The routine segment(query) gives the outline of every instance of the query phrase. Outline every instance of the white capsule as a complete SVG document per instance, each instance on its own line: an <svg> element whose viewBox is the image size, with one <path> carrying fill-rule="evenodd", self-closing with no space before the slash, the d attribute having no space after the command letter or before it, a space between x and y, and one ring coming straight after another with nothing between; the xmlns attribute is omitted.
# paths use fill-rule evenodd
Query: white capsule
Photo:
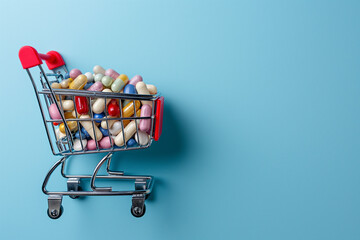
<svg viewBox="0 0 360 240"><path fill-rule="evenodd" d="M136 89L138 94L144 94L149 95L150 93L146 86L147 85L143 82L138 82L136 85ZM141 101L142 105L143 105L147 104L151 106L152 108L152 101L142 101L144 100Z"/></svg>
<svg viewBox="0 0 360 240"><path fill-rule="evenodd" d="M113 124L117 121L119 120L109 120L109 119L118 117L116 116L107 116L107 118L107 119L106 118L106 117L102 118L107 120L104 120L102 120L101 123L101 127L104 129L108 129L108 127L111 128Z"/></svg>
<svg viewBox="0 0 360 240"><path fill-rule="evenodd" d="M109 130L110 134L115 136L119 134L122 130L122 123L119 121L115 121L112 126Z"/></svg>
<svg viewBox="0 0 360 240"><path fill-rule="evenodd" d="M95 67L94 65L93 72L96 74L100 73L104 75L105 75L105 69L98 65L96 65Z"/></svg>
<svg viewBox="0 0 360 240"><path fill-rule="evenodd" d="M87 141L86 139L83 139L81 142L80 139L76 139L75 138L73 147L75 151L80 151L84 149L86 149ZM81 143L82 141L82 145Z"/></svg>
<svg viewBox="0 0 360 240"><path fill-rule="evenodd" d="M93 82L94 78L92 73L90 72L86 72L84 75L87 77L88 81L88 83L91 82Z"/></svg>
<svg viewBox="0 0 360 240"><path fill-rule="evenodd" d="M62 133L58 127L55 131L56 132L56 136L57 140L59 140L67 136L65 135L67 134Z"/></svg>
<svg viewBox="0 0 360 240"><path fill-rule="evenodd" d="M126 142L134 135L136 131L136 127L135 120L133 120L125 127L124 132L125 138L125 142ZM124 145L124 140L122 131L116 136L115 140L115 144L120 147Z"/></svg>
<svg viewBox="0 0 360 240"><path fill-rule="evenodd" d="M105 102L105 98L98 98L94 103L92 106L92 108L93 112L99 114L103 112L104 112L105 108L105 103L106 105L111 101L111 98L107 98L106 100L106 104ZM113 92L109 89L105 89L101 92Z"/></svg>
<svg viewBox="0 0 360 240"><path fill-rule="evenodd" d="M149 141L149 135L145 132L139 130L138 133L135 133L135 139L138 144L144 146L142 145L147 145ZM139 139L138 137L139 135Z"/></svg>
<svg viewBox="0 0 360 240"><path fill-rule="evenodd" d="M62 100L62 107L64 111L70 111L74 110L74 102L71 100Z"/></svg>
<svg viewBox="0 0 360 240"><path fill-rule="evenodd" d="M157 94L157 90L156 86L150 84L146 84L147 89L149 90L150 94L154 95Z"/></svg>
<svg viewBox="0 0 360 240"><path fill-rule="evenodd" d="M94 124L94 128L92 122L93 121L80 121L80 123L85 129L91 137L94 140L99 141L101 140L103 136L101 132L98 127ZM92 118L88 115L81 115L80 118ZM95 138L96 135L96 140Z"/></svg>

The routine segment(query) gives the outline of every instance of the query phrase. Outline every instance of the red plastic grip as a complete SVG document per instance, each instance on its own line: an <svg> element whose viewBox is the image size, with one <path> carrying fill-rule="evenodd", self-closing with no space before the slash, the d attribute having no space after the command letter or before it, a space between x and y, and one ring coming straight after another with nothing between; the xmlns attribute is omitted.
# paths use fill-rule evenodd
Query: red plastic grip
<svg viewBox="0 0 360 240"><path fill-rule="evenodd" d="M160 98L156 100L156 104L155 121L154 136L154 140L157 141L158 141L160 137L162 132L163 118L164 101L164 97L160 97Z"/></svg>
<svg viewBox="0 0 360 240"><path fill-rule="evenodd" d="M23 46L19 51L19 58L21 62L23 68L26 69L34 67L43 64L42 59L45 60L45 61L47 65L50 70L63 66L65 63L63 59L59 53L55 51L50 51L46 54L44 54L38 53L36 49L30 46Z"/></svg>

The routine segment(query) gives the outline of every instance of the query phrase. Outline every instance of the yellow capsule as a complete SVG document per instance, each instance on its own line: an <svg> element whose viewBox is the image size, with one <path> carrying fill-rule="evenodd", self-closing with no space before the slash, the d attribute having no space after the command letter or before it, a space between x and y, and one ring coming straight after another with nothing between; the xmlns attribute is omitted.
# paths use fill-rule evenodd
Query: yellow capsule
<svg viewBox="0 0 360 240"><path fill-rule="evenodd" d="M61 84L60 84L56 82L55 82L51 84L51 88L54 89L61 89L62 88ZM56 95L56 99L59 100L59 95ZM61 99L64 99L65 97L66 96L61 96Z"/></svg>
<svg viewBox="0 0 360 240"><path fill-rule="evenodd" d="M82 74L80 75L73 81L69 84L69 88L72 89L81 90L86 85L87 81L87 77L84 75Z"/></svg>
<svg viewBox="0 0 360 240"><path fill-rule="evenodd" d="M125 128L130 122L130 120L125 120L123 122ZM141 109L138 109L136 113L136 116L139 117L140 117L141 113Z"/></svg>
<svg viewBox="0 0 360 240"><path fill-rule="evenodd" d="M134 115L134 110L133 101L132 101L129 103L122 109L123 113L122 117L130 117ZM136 100L138 101L135 101L135 105L136 111L140 108L140 101Z"/></svg>
<svg viewBox="0 0 360 240"><path fill-rule="evenodd" d="M66 79L60 82L61 87L64 89L68 88L70 83L73 81L70 77L69 79Z"/></svg>
<svg viewBox="0 0 360 240"><path fill-rule="evenodd" d="M73 132L77 130L78 129L77 122L75 121L68 121L66 122L71 132ZM66 132L64 123L61 123L59 126L60 133L61 132L65 134Z"/></svg>
<svg viewBox="0 0 360 240"><path fill-rule="evenodd" d="M69 119L76 118L72 115L72 111L67 111L69 112L64 112L65 118L65 119Z"/></svg>
<svg viewBox="0 0 360 240"><path fill-rule="evenodd" d="M129 80L128 76L124 74L120 74L117 78L119 78L123 80L125 84L127 84Z"/></svg>

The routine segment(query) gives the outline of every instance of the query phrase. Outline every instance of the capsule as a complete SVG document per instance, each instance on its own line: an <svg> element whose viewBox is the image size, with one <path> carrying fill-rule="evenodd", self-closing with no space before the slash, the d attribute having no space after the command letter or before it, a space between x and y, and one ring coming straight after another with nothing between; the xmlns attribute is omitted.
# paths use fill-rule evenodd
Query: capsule
<svg viewBox="0 0 360 240"><path fill-rule="evenodd" d="M106 149L110 148L114 145L114 141L111 137L107 136L109 137L104 137L103 139L99 141L99 144L101 148Z"/></svg>
<svg viewBox="0 0 360 240"><path fill-rule="evenodd" d="M87 150L94 150L98 147L96 147L96 143L95 140L92 139L87 141L87 145L86 146Z"/></svg>
<svg viewBox="0 0 360 240"><path fill-rule="evenodd" d="M103 84L100 82L95 82L92 86L87 89L89 91L102 91L103 89Z"/></svg>
<svg viewBox="0 0 360 240"><path fill-rule="evenodd" d="M146 86L147 85L143 82L138 82L136 85L136 89L138 94L144 94L149 95L150 93ZM141 101L142 105L143 105L147 104L151 106L152 108L152 101L146 101L143 100Z"/></svg>
<svg viewBox="0 0 360 240"><path fill-rule="evenodd" d="M51 119L61 119L61 115L56 105L56 103L54 103L50 105L48 110L49 112L49 116L50 114Z"/></svg>
<svg viewBox="0 0 360 240"><path fill-rule="evenodd" d="M128 78L125 74L121 74L121 76L120 74L112 84L111 86L111 90L114 92L120 92L128 82Z"/></svg>
<svg viewBox="0 0 360 240"><path fill-rule="evenodd" d="M108 127L111 128L113 124L117 121L119 120L109 120L112 118L116 118L116 116L109 116L102 118L106 120L101 121L101 127L104 129L108 129Z"/></svg>
<svg viewBox="0 0 360 240"><path fill-rule="evenodd" d="M114 79L109 76L104 76L101 80L102 84L106 87L110 87L111 85L114 81Z"/></svg>
<svg viewBox="0 0 360 240"><path fill-rule="evenodd" d="M100 66L101 65L96 65L95 67L94 65L93 72L96 74L100 73L104 75L105 75L105 69Z"/></svg>
<svg viewBox="0 0 360 240"><path fill-rule="evenodd" d="M115 71L116 70L110 69L108 69L105 71L105 75L110 77L114 79L118 78L120 74Z"/></svg>
<svg viewBox="0 0 360 240"><path fill-rule="evenodd" d="M70 111L74 110L74 102L71 100L62 100L61 103L62 103L62 107L64 111Z"/></svg>
<svg viewBox="0 0 360 240"><path fill-rule="evenodd" d="M132 147L136 146L137 143L134 138L130 138L127 142L126 144L128 147Z"/></svg>
<svg viewBox="0 0 360 240"><path fill-rule="evenodd" d="M99 74L95 74L94 81L97 82L101 82L101 80L104 76L104 74L98 73Z"/></svg>
<svg viewBox="0 0 360 240"><path fill-rule="evenodd" d="M69 79L64 79L64 80L60 82L61 87L64 89L68 88L71 81L72 83L73 79L71 78L67 78Z"/></svg>
<svg viewBox="0 0 360 240"><path fill-rule="evenodd" d="M81 151L86 149L87 143L88 141L85 139L81 140L79 139L75 139L74 142L73 147L75 151Z"/></svg>
<svg viewBox="0 0 360 240"><path fill-rule="evenodd" d="M75 121L66 121L67 125L68 125L69 129L71 132L75 132L78 128L77 122ZM65 135L66 131L64 123L61 123L59 126L59 130L63 133L64 133Z"/></svg>
<svg viewBox="0 0 360 240"><path fill-rule="evenodd" d="M120 114L120 108L116 100L112 99L108 105L107 110L109 115L112 116L119 116Z"/></svg>
<svg viewBox="0 0 360 240"><path fill-rule="evenodd" d="M105 99L106 98L100 98L96 99L96 100L92 106L92 109L94 113L99 113L97 114L104 112L105 108L105 104L107 105L111 100L112 99L107 98L105 103ZM109 89L105 89L101 92L113 92Z"/></svg>
<svg viewBox="0 0 360 240"><path fill-rule="evenodd" d="M157 94L157 90L156 86L150 84L146 84L147 89L149 90L150 94L154 95Z"/></svg>
<svg viewBox="0 0 360 240"><path fill-rule="evenodd" d="M51 88L54 89L62 89L62 88L61 84L60 84L56 82L55 82L51 84ZM59 100L59 95L56 95L56 99ZM64 99L65 97L66 96L61 96L61 99Z"/></svg>
<svg viewBox="0 0 360 240"><path fill-rule="evenodd" d="M137 75L133 77L129 82L129 84L136 86L136 85L138 82L142 82L143 80L141 76L139 75Z"/></svg>
<svg viewBox="0 0 360 240"><path fill-rule="evenodd" d="M126 105L122 110L122 117L126 118L129 117L133 116L134 114L134 107L133 105L134 101L132 101ZM135 102L135 106L136 112L140 107L140 101L136 100Z"/></svg>
<svg viewBox="0 0 360 240"><path fill-rule="evenodd" d="M71 70L69 76L70 74L70 78L75 79L80 75L82 74L80 70L78 69L73 69Z"/></svg>
<svg viewBox="0 0 360 240"><path fill-rule="evenodd" d="M138 144L144 146L142 145L147 145L149 141L149 136L146 132L142 131L137 131L139 132L135 133L135 139Z"/></svg>
<svg viewBox="0 0 360 240"><path fill-rule="evenodd" d="M122 123L119 121L115 121L111 128L109 130L110 134L115 136L122 131Z"/></svg>
<svg viewBox="0 0 360 240"><path fill-rule="evenodd" d="M93 82L89 82L87 83L86 83L85 87L84 85L84 90L88 90L93 84Z"/></svg>
<svg viewBox="0 0 360 240"><path fill-rule="evenodd" d="M87 82L87 78L86 76L81 74L82 75L80 75L73 81L69 84L69 88L72 89L78 90L83 89Z"/></svg>
<svg viewBox="0 0 360 240"><path fill-rule="evenodd" d="M101 140L101 139L103 136L101 132L97 126L95 124L93 125L91 121L80 121L80 123L83 127L89 134L91 138L95 140L95 135L97 141ZM88 115L81 115L80 118L90 118L90 116Z"/></svg>
<svg viewBox="0 0 360 240"><path fill-rule="evenodd" d="M95 114L92 116L96 119L100 119L104 118L105 114L104 116L104 113L98 113L100 114ZM101 120L95 120L96 123L101 123Z"/></svg>
<svg viewBox="0 0 360 240"><path fill-rule="evenodd" d="M102 133L104 137L107 136L109 136L109 130L107 129L105 129L101 127L99 129Z"/></svg>
<svg viewBox="0 0 360 240"><path fill-rule="evenodd" d="M124 127L125 127L129 124L131 120L123 120ZM136 116L139 117L141 116L141 109L139 109L138 111L137 109Z"/></svg>
<svg viewBox="0 0 360 240"><path fill-rule="evenodd" d="M82 96L75 96L76 109L79 114L87 114L89 110L88 103L88 101L86 97Z"/></svg>
<svg viewBox="0 0 360 240"><path fill-rule="evenodd" d="M141 119L139 125L139 129L142 131L146 132L150 130L151 124L151 119ZM141 107L141 117L150 117L152 112L152 110L151 106L146 104Z"/></svg>
<svg viewBox="0 0 360 240"><path fill-rule="evenodd" d="M125 142L127 142L136 132L136 125L134 120L133 120L126 126L124 130L124 135L122 131L115 137L115 144L120 147L124 145L124 136L125 138Z"/></svg>
<svg viewBox="0 0 360 240"><path fill-rule="evenodd" d="M92 73L91 72L87 72L84 74L87 78L88 82L93 82L94 81L94 77Z"/></svg>

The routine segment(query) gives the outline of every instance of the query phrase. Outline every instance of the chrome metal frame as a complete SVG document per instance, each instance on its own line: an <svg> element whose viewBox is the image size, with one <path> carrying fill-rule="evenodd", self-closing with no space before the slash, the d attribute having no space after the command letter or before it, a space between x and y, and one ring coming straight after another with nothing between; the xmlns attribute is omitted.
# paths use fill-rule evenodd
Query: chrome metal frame
<svg viewBox="0 0 360 240"><path fill-rule="evenodd" d="M140 95L100 92L95 92L83 90L61 89L54 89L50 87L53 82L58 82L64 79L64 74L68 72L65 65L51 73L45 73L41 65L39 65L40 75L40 87L36 84L30 70L26 69L32 83L40 109L48 140L53 154L59 156L64 156L54 164L45 177L42 187L44 194L49 195L48 202L48 213L49 217L55 219L61 216L62 210L62 196L68 196L75 198L82 196L100 196L131 195L133 196L131 212L135 217L141 217L145 212L145 198L151 194L153 188L154 180L153 176L142 176L126 175L121 171L115 171L110 169L113 152L142 149L150 147L153 141L153 137L156 101L160 95ZM125 120L135 120L137 138L139 139L138 121L141 119L151 119L150 140L146 145L138 145L134 147L127 146L125 139L124 126L122 123L122 132L124 143L124 147L116 147L112 141L111 149L101 149L98 145L94 128L96 124L94 116L92 109L91 101L97 98L105 98L105 112L107 112L107 99L119 99L120 110L122 108L122 100L132 101L134 109L134 116L130 117L123 117L121 110L119 118L110 118L106 117L106 123L109 131L109 120L118 120L122 122ZM99 162L91 175L69 175L65 173L65 165L72 155L77 155L90 154L93 153L107 153ZM85 149L82 142L82 134L80 134L81 150L76 152L73 148L74 136L68 126L67 121L75 121L80 132L80 121L91 121L94 133L96 145L96 149L90 151ZM76 108L75 96L84 96L88 99L91 118L79 119L75 110L76 118L66 119L62 106L62 98L72 99ZM113 191L111 187L96 187L95 183L97 179L107 179L133 181L135 185L135 190L119 191ZM49 191L45 188L53 172L61 165L61 174L67 181L68 191ZM140 100L151 101L153 105L152 109L152 113L150 117L140 117L136 116L136 112L135 101L142 101ZM64 123L66 136L57 140L54 123ZM61 115L61 119L51 119L48 110L49 106L55 102L57 108ZM90 179L90 183L91 191L81 191L81 182L85 179ZM106 175L98 175L98 171L107 160ZM40 100L43 95L43 102ZM49 78L55 78L50 81Z"/></svg>

